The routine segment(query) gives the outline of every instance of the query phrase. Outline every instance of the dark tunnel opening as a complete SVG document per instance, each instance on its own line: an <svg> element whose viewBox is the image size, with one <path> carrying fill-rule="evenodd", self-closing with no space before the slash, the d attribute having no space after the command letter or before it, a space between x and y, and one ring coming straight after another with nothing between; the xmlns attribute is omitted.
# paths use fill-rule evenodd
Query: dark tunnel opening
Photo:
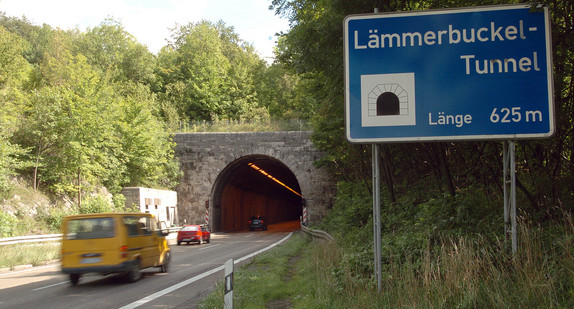
<svg viewBox="0 0 574 309"><path fill-rule="evenodd" d="M218 176L213 189L211 211L212 215L211 224L212 232L226 232L242 230L248 228L248 221L251 216L263 216L269 224L297 220L302 215L302 199L300 186L293 172L279 160L271 157L260 155L250 155L236 160L227 166Z"/></svg>

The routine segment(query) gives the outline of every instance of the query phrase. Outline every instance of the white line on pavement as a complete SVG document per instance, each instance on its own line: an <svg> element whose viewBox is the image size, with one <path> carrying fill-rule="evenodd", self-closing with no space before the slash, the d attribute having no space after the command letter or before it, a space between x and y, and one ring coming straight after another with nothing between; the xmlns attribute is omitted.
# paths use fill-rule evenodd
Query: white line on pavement
<svg viewBox="0 0 574 309"><path fill-rule="evenodd" d="M222 244L215 244L213 245L207 246L201 247L203 248L198 249L198 251L201 250L209 249L220 245Z"/></svg>
<svg viewBox="0 0 574 309"><path fill-rule="evenodd" d="M142 305L152 301L160 297L192 283L208 276L224 269L224 265L220 266L184 281L160 291L145 297L139 300L127 305L120 308L121 309L131 309L136 308ZM250 254L243 257L235 261L234 260L234 265L241 262L261 253L271 249L285 241L291 237L292 232L286 236L282 239L277 242L272 244L269 246Z"/></svg>
<svg viewBox="0 0 574 309"><path fill-rule="evenodd" d="M69 281L64 281L66 282L62 282L46 286L34 289L31 291L36 291L52 287L64 284L69 283Z"/></svg>

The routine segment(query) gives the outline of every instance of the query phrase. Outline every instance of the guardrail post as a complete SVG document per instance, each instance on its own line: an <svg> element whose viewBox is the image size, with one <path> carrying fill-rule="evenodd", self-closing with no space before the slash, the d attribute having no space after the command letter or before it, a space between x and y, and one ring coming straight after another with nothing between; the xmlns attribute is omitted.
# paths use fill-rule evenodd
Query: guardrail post
<svg viewBox="0 0 574 309"><path fill-rule="evenodd" d="M234 266L233 259L229 259L225 264L225 270L224 268L225 278L225 287L224 304L224 308L227 309L233 309L233 276Z"/></svg>

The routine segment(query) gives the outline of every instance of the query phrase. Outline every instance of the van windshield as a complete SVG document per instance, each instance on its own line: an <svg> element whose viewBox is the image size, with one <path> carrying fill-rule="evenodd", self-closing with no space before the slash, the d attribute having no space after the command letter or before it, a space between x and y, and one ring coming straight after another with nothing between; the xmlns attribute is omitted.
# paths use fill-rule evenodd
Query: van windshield
<svg viewBox="0 0 574 309"><path fill-rule="evenodd" d="M103 217L99 218L92 218L80 219L72 220L67 223L67 230L66 239L89 239L106 238L110 238L115 236L114 222L113 218L107 217Z"/></svg>

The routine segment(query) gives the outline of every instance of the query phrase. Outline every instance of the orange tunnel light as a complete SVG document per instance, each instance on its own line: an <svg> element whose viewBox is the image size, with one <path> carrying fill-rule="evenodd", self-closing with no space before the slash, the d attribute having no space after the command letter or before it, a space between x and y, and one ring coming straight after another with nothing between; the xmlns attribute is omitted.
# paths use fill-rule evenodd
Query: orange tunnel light
<svg viewBox="0 0 574 309"><path fill-rule="evenodd" d="M252 163L248 163L249 166L254 169L261 173L282 186L299 196L302 197L302 195L283 183L256 165Z"/></svg>

